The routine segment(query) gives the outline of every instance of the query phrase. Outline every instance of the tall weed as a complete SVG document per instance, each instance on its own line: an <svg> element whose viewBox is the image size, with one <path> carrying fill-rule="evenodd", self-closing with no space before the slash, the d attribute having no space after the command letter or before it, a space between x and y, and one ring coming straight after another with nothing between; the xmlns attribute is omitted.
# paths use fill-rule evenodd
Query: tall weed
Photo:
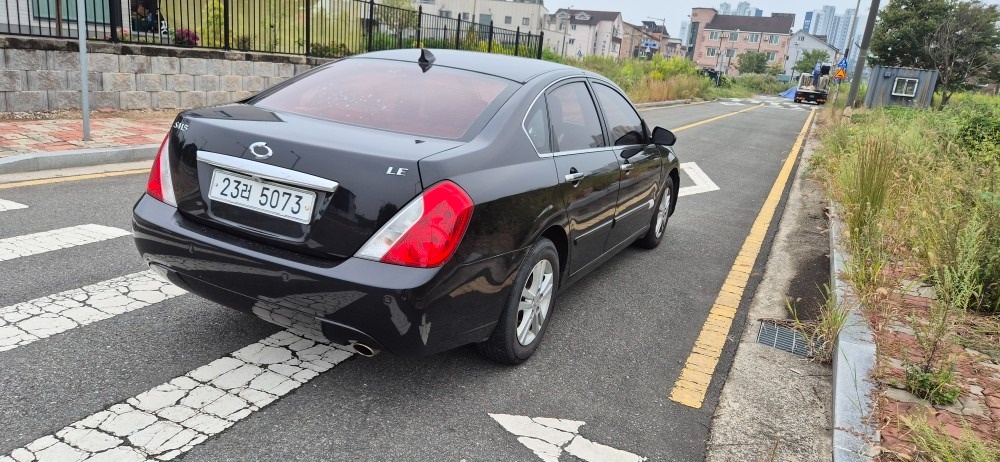
<svg viewBox="0 0 1000 462"><path fill-rule="evenodd" d="M892 133L872 131L865 136L863 142L843 156L837 180L840 192L839 199L843 209L848 230L852 256L848 268L848 275L862 297L869 298L885 285L884 268L891 262L892 256L887 253L884 244L886 224L883 220L898 154L896 141Z"/></svg>

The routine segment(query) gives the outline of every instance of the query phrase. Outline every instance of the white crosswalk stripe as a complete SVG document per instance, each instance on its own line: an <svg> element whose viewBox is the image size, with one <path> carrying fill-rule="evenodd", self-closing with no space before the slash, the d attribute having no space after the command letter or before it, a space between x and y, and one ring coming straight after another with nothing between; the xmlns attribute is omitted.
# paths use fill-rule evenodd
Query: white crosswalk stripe
<svg viewBox="0 0 1000 462"><path fill-rule="evenodd" d="M9 456L0 456L0 462L27 460L124 461L170 460L198 445L350 357L350 353L299 336L286 329L199 368L94 414L11 452Z"/></svg>
<svg viewBox="0 0 1000 462"><path fill-rule="evenodd" d="M3 212L12 210L25 209L29 207L26 205L11 201L2 199L0 199L0 212Z"/></svg>
<svg viewBox="0 0 1000 462"><path fill-rule="evenodd" d="M0 308L0 351L10 350L44 338L170 299L186 292L165 281L153 271L144 271L25 302Z"/></svg>
<svg viewBox="0 0 1000 462"><path fill-rule="evenodd" d="M81 225L8 238L0 239L0 262L43 253L102 241L130 235L129 231L118 228L94 224Z"/></svg>

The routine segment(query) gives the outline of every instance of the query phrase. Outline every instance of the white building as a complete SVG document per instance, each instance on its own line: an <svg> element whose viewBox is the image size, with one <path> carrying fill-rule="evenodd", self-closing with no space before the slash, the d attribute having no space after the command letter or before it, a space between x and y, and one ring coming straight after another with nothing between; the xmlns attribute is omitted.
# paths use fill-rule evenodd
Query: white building
<svg viewBox="0 0 1000 462"><path fill-rule="evenodd" d="M580 57L588 55L619 56L624 32L624 25L620 12L560 9L554 14L548 15L546 19L545 46L555 53L568 57Z"/></svg>
<svg viewBox="0 0 1000 462"><path fill-rule="evenodd" d="M512 30L520 29L521 32L529 32L536 35L545 28L545 19L549 12L540 0L519 0L515 1L501 0L412 0L414 7L421 6L424 13L449 18L454 18L486 25L492 20L495 27Z"/></svg>
<svg viewBox="0 0 1000 462"><path fill-rule="evenodd" d="M792 35L788 53L788 58L785 62L784 70L784 74L791 76L793 67L798 60L805 52L815 50L821 50L827 52L829 56L829 62L835 65L840 55L835 47L802 30L801 30Z"/></svg>

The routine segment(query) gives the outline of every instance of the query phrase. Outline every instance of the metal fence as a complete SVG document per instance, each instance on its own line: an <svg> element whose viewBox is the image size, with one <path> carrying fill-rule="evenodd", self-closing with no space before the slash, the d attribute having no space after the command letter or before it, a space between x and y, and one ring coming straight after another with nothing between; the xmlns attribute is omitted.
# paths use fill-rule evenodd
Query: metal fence
<svg viewBox="0 0 1000 462"><path fill-rule="evenodd" d="M414 10L397 8L376 3L372 0L84 0L88 38L119 43L139 43L327 57L338 57L375 50L424 47L460 49L541 58L544 35L502 28L424 13L421 6ZM0 34L77 38L77 0L8 0L0 10Z"/></svg>

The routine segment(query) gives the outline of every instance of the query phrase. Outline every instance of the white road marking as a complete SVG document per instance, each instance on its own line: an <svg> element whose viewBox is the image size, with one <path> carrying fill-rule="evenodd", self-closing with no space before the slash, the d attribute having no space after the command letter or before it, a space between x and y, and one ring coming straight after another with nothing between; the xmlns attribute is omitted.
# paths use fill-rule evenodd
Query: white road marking
<svg viewBox="0 0 1000 462"><path fill-rule="evenodd" d="M185 291L165 281L153 271L145 271L74 289L5 307L0 308L0 351L10 350L53 335L167 300L185 293Z"/></svg>
<svg viewBox="0 0 1000 462"><path fill-rule="evenodd" d="M679 189L678 196L683 196L714 191L721 189L704 173L704 171L693 162L680 163L680 167L695 184L692 186L683 187Z"/></svg>
<svg viewBox="0 0 1000 462"><path fill-rule="evenodd" d="M733 106L741 106L746 105L743 103L734 101L724 102L725 101L718 103L722 105Z"/></svg>
<svg viewBox="0 0 1000 462"><path fill-rule="evenodd" d="M303 338L286 329L199 368L94 414L11 452L9 456L0 456L0 462L9 462L13 460L122 461L171 460L283 396L350 357L351 353Z"/></svg>
<svg viewBox="0 0 1000 462"><path fill-rule="evenodd" d="M26 205L11 201L2 199L0 199L0 212L3 212L13 210L24 209L29 207Z"/></svg>
<svg viewBox="0 0 1000 462"><path fill-rule="evenodd" d="M647 460L635 454L590 441L579 434L579 429L586 422L542 417L531 418L523 416L500 414L488 414L509 432L518 436L518 441L530 449L544 462L558 462L560 455L564 451L586 462L639 462Z"/></svg>
<svg viewBox="0 0 1000 462"><path fill-rule="evenodd" d="M126 230L95 224L87 224L4 239L0 239L0 262L61 249L98 242L132 234Z"/></svg>

